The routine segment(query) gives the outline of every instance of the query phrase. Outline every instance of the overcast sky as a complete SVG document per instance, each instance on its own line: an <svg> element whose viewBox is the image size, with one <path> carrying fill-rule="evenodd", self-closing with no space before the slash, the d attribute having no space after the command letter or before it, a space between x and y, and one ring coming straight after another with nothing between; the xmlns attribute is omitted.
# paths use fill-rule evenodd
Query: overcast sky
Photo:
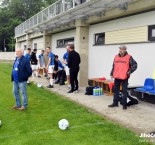
<svg viewBox="0 0 155 145"><path fill-rule="evenodd" d="M3 0L0 0L0 4L1 4Z"/></svg>

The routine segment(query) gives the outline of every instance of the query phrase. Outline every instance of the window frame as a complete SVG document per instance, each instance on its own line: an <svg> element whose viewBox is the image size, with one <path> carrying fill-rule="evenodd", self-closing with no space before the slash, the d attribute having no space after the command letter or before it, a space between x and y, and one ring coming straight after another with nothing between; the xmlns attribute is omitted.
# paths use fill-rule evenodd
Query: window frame
<svg viewBox="0 0 155 145"><path fill-rule="evenodd" d="M152 31L154 30L155 32L155 25L152 25L148 26L148 41L155 41L155 36L152 36Z"/></svg>
<svg viewBox="0 0 155 145"><path fill-rule="evenodd" d="M55 48L65 48L67 44L69 42L75 43L74 42L74 37L69 37L71 38L58 39L56 45L57 43L57 47ZM58 44L61 42L63 44ZM66 42L67 40L67 43Z"/></svg>
<svg viewBox="0 0 155 145"><path fill-rule="evenodd" d="M34 43L34 49L37 49L37 43Z"/></svg>
<svg viewBox="0 0 155 145"><path fill-rule="evenodd" d="M105 45L105 32L100 32L102 33L96 33L94 36L94 45ZM98 42L99 38L103 36L100 35L103 35L104 39L103 38L103 42ZM97 37L98 37L98 38L97 39Z"/></svg>

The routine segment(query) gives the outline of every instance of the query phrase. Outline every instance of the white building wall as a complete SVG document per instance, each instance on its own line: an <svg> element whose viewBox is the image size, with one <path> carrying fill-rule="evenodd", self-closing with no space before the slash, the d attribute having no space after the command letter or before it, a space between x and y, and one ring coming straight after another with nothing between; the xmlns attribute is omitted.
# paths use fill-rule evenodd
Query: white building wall
<svg viewBox="0 0 155 145"><path fill-rule="evenodd" d="M32 51L34 48L34 44L37 43L37 56L40 54L42 49L46 50L45 49L44 47L43 49L43 37L39 38L33 39L32 44Z"/></svg>
<svg viewBox="0 0 155 145"><path fill-rule="evenodd" d="M51 39L52 45L52 51L54 54L59 56L59 60L62 60L63 58L64 53L66 52L66 48L57 48L57 41L58 39L62 39L74 37L74 44L75 42L75 37L76 33L75 30L69 30L71 31L66 31L61 33L53 34L52 37L52 41Z"/></svg>
<svg viewBox="0 0 155 145"><path fill-rule="evenodd" d="M103 77L110 78L110 74L114 57L118 53L119 49L118 50L119 45L111 45L93 46L94 44L94 34L97 33L110 31L136 27L155 24L155 20L154 18L155 14L155 10L154 12L149 12L144 14L140 14L138 15L111 21L90 26L89 35L89 64L89 78L98 77ZM152 77L153 73L153 71L155 68L154 53L155 55L155 43L138 43L136 44L127 44L128 49L128 53L131 54L138 64L138 69L132 74L130 79L129 82L130 85L143 85L144 79L148 77Z"/></svg>
<svg viewBox="0 0 155 145"><path fill-rule="evenodd" d="M23 42L22 41L20 45L23 50L24 50L24 45L26 45L26 41Z"/></svg>

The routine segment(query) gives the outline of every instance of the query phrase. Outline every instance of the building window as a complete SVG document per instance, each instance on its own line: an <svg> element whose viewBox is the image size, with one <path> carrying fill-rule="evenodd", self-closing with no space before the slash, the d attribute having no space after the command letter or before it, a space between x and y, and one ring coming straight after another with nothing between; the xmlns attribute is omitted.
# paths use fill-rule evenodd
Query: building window
<svg viewBox="0 0 155 145"><path fill-rule="evenodd" d="M151 41L155 41L155 25L152 25L148 27L148 40Z"/></svg>
<svg viewBox="0 0 155 145"><path fill-rule="evenodd" d="M34 49L37 49L37 43L34 43Z"/></svg>
<svg viewBox="0 0 155 145"><path fill-rule="evenodd" d="M28 50L27 49L27 45L24 45L24 51Z"/></svg>
<svg viewBox="0 0 155 145"><path fill-rule="evenodd" d="M70 38L61 39L57 40L57 48L63 48L69 43L74 43L74 37Z"/></svg>
<svg viewBox="0 0 155 145"><path fill-rule="evenodd" d="M105 44L105 33L99 33L95 34L95 45L101 45Z"/></svg>
<svg viewBox="0 0 155 145"><path fill-rule="evenodd" d="M75 0L75 6L86 2L86 0Z"/></svg>

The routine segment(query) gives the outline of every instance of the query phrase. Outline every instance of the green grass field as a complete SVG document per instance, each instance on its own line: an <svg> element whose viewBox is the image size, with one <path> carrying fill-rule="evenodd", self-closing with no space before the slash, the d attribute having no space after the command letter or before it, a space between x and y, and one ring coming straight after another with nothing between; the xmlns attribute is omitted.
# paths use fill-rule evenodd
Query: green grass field
<svg viewBox="0 0 155 145"><path fill-rule="evenodd" d="M9 109L16 104L12 93L12 86L11 77L10 77L12 65L7 63L1 63L0 66L0 120L2 120L2 125L0 128L0 145L151 145L143 139L138 137L132 132L127 129L121 127L108 121L102 117L77 104L62 97L56 94L50 92L42 88L38 88L34 85L28 86L29 105L27 110L23 112ZM63 131L58 128L58 120L65 118L69 121L70 125L68 130Z"/></svg>

